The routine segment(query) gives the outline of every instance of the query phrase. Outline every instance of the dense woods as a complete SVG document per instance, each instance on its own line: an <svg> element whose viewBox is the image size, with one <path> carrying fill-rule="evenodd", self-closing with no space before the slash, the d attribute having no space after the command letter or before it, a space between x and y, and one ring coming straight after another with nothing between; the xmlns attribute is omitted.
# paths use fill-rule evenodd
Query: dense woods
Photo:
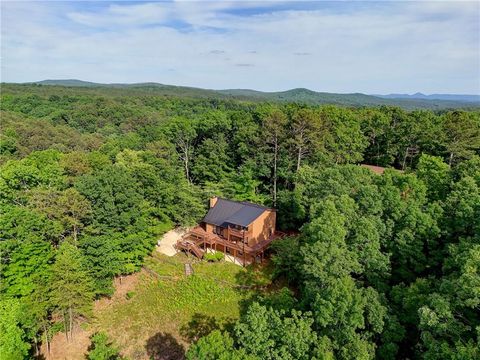
<svg viewBox="0 0 480 360"><path fill-rule="evenodd" d="M60 330L74 339L73 326L90 315L93 300L113 293L112 279L138 271L162 233L176 225L193 225L204 213L208 198L213 195L276 206L280 229L299 231L299 235L278 241L271 252L277 280L286 287L276 297L253 300L228 332L216 330L193 345L186 354L189 359L479 359L480 351L480 111L455 110L436 112L425 110L406 111L395 107L357 108L270 103L166 96L122 90L9 85L3 88L1 99L0 173L0 241L1 263L0 306L0 352L5 359L30 358ZM381 176L357 165L363 163L391 168ZM97 353L110 353L104 335L96 335Z"/></svg>

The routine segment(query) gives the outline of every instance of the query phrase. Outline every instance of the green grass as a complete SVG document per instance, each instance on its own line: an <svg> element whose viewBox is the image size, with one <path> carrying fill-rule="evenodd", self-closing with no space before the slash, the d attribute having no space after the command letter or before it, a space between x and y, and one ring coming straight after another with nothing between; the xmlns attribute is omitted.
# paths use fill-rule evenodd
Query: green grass
<svg viewBox="0 0 480 360"><path fill-rule="evenodd" d="M253 296L255 289L249 289L238 285L258 285L258 278L262 278L263 272L245 268L226 262L211 263L204 261L193 263L194 274L188 277L184 276L184 263L190 260L184 255L180 254L174 257L169 257L157 253L146 259L145 266L150 272L134 275L138 278L135 287L127 290L134 293L134 296L114 297L108 305L95 310L95 319L92 324L93 330L107 332L113 341L131 358L149 357L146 347L147 342L159 334L171 336L182 346L187 347L189 342L195 339L208 329L225 326L238 318L242 304ZM260 283L266 283L270 280L267 274Z"/></svg>

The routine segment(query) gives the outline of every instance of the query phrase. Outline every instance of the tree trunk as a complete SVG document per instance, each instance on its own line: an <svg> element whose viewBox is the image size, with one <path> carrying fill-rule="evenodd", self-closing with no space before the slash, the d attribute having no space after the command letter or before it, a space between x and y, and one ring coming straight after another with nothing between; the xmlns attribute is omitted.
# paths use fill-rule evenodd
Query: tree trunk
<svg viewBox="0 0 480 360"><path fill-rule="evenodd" d="M66 312L63 312L64 318L64 328L67 341L68 343L69 341L69 335L67 321L67 316Z"/></svg>
<svg viewBox="0 0 480 360"><path fill-rule="evenodd" d="M69 322L70 334L70 338L73 339L73 319L72 312L72 308L70 305L69 312Z"/></svg>
<svg viewBox="0 0 480 360"><path fill-rule="evenodd" d="M73 226L73 231L74 243L76 247L77 245L77 227L75 223Z"/></svg>
<svg viewBox="0 0 480 360"><path fill-rule="evenodd" d="M36 335L34 338L35 352L35 356L38 356L39 353L38 340Z"/></svg>
<svg viewBox="0 0 480 360"><path fill-rule="evenodd" d="M301 156L302 152L302 146L299 146L298 150L297 159L297 166L296 171L298 172L300 168L302 155Z"/></svg>
<svg viewBox="0 0 480 360"><path fill-rule="evenodd" d="M184 164L186 177L188 182L190 183L189 168L189 163L188 150L188 146L185 146L183 152L184 150Z"/></svg>
<svg viewBox="0 0 480 360"><path fill-rule="evenodd" d="M402 166L402 170L405 170L406 162L406 161L408 154L409 149L407 146L405 153Z"/></svg>
<svg viewBox="0 0 480 360"><path fill-rule="evenodd" d="M454 155L451 151L449 158L449 167L451 167L453 161Z"/></svg>
<svg viewBox="0 0 480 360"><path fill-rule="evenodd" d="M44 333L45 341L47 349L47 355L50 355L50 344L48 336L48 333L45 325L43 325L43 329Z"/></svg>

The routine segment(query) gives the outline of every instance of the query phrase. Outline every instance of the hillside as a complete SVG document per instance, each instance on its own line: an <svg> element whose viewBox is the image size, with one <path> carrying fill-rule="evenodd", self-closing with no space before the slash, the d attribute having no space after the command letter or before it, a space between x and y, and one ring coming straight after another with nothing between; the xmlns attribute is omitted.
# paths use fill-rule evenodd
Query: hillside
<svg viewBox="0 0 480 360"><path fill-rule="evenodd" d="M458 94L433 94L427 95L419 92L414 94L399 94L377 95L373 95L381 98L390 99L412 99L443 100L456 101L478 103L480 102L480 95Z"/></svg>
<svg viewBox="0 0 480 360"><path fill-rule="evenodd" d="M312 104L330 104L353 107L381 106L383 105L398 106L405 109L423 109L440 110L458 108L480 108L480 101L466 101L461 98L447 98L443 99L408 97L404 98L393 98L394 95L376 96L359 93L345 94L318 92L307 89L300 88L277 92L265 92L247 89L237 89L215 90L181 86L167 85L153 82L128 84L117 83L107 84L89 82L73 79L64 80L45 80L27 84L35 84L53 86L76 87L110 89L127 89L152 95L203 98L235 99L249 101L290 102Z"/></svg>

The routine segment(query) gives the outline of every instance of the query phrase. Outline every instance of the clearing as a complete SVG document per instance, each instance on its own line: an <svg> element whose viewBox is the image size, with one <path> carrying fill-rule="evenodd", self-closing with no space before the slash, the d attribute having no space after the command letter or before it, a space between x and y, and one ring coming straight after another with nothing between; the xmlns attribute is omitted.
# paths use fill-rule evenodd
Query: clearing
<svg viewBox="0 0 480 360"><path fill-rule="evenodd" d="M140 272L115 281L116 292L110 299L106 298L95 302L94 315L88 324L83 324L82 329L77 330L75 341L83 344L65 344L64 334L57 334L52 344L53 354L46 359L84 359L88 344L88 335L96 331L104 331L125 356L131 359L175 360L184 358L185 351L189 344L216 328L225 328L239 317L240 311L254 296L256 286L264 286L270 283L268 268L244 268L225 261L214 263L199 260L193 263L193 275L186 277L184 264L196 259L181 253L170 257L156 251L146 259L144 269Z"/></svg>

